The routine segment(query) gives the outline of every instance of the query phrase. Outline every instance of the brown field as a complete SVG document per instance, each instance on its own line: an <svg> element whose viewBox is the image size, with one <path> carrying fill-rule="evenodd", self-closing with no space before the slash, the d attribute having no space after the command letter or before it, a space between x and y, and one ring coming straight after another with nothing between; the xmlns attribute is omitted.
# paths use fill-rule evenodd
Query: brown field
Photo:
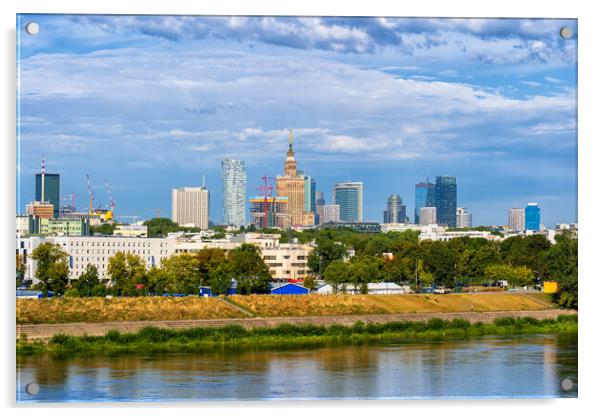
<svg viewBox="0 0 602 416"><path fill-rule="evenodd" d="M25 299L17 300L17 323L22 324L53 323L84 322L130 321L184 320L199 319L234 318L246 317L244 314L216 298L186 297L182 298L146 297L138 298L115 298L111 299L101 298Z"/></svg>
<svg viewBox="0 0 602 416"><path fill-rule="evenodd" d="M227 299L258 317L289 317L429 313L463 312L514 311L534 311L554 308L546 294L538 293L527 294L513 293L485 293L487 294L405 295L313 295L291 296L264 295L232 296ZM235 307L217 298L190 297L178 298L146 297L148 298L115 298L111 299L97 298L27 299L17 300L17 324L42 324L81 322L137 321L164 321L245 318L251 317Z"/></svg>
<svg viewBox="0 0 602 416"><path fill-rule="evenodd" d="M485 294L457 294L435 295L416 294L412 295L347 295L343 294L333 295L284 296L264 295L236 296L230 297L233 301L259 316L271 317L286 316L313 316L402 313L455 312L466 312L539 310L553 308L548 295L538 293L526 294L504 293L489 293Z"/></svg>

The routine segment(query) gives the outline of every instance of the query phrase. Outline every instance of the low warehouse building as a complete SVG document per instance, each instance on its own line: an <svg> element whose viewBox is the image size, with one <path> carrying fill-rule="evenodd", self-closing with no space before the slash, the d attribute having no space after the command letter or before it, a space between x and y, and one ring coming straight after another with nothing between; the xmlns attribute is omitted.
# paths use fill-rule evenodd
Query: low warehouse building
<svg viewBox="0 0 602 416"><path fill-rule="evenodd" d="M309 294L309 289L295 283L277 283L272 285L271 294L278 295L304 295Z"/></svg>

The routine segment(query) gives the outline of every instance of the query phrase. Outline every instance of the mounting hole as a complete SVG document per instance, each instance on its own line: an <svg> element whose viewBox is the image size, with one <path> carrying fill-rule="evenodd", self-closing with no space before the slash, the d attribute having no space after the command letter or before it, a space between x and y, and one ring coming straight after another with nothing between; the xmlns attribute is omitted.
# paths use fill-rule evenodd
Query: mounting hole
<svg viewBox="0 0 602 416"><path fill-rule="evenodd" d="M573 32L571 28L565 26L560 29L560 36L564 39L568 39L572 37Z"/></svg>
<svg viewBox="0 0 602 416"><path fill-rule="evenodd" d="M26 384L25 389L26 393L30 395L36 395L38 394L40 389L38 384L34 382L33 382Z"/></svg>
<svg viewBox="0 0 602 416"><path fill-rule="evenodd" d="M566 378L561 381L561 386L562 390L567 391L568 391L572 390L574 385L573 381L569 378Z"/></svg>
<svg viewBox="0 0 602 416"><path fill-rule="evenodd" d="M38 34L39 30L39 25L35 22L28 22L25 26L25 28L26 32L30 35L34 35Z"/></svg>

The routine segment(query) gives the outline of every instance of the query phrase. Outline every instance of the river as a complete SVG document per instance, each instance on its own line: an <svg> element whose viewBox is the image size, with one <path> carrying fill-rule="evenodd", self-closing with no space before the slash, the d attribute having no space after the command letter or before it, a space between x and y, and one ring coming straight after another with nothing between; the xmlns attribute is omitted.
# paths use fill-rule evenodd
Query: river
<svg viewBox="0 0 602 416"><path fill-rule="evenodd" d="M365 399L468 398L532 398L577 397L577 334L547 334L542 335L490 336L470 339L426 341L396 344L311 349L307 350L228 352L194 354L152 354L58 358L49 354L17 357L17 403L52 402L124 402L234 400ZM37 383L40 391L35 395L26 394L25 386L31 382ZM561 381L567 378L574 382L573 388L566 392L561 387Z"/></svg>

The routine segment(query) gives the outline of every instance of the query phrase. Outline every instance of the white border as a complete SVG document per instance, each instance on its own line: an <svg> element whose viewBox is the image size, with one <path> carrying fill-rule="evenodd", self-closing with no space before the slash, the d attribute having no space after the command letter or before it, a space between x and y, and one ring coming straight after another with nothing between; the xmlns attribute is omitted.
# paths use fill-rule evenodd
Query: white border
<svg viewBox="0 0 602 416"><path fill-rule="evenodd" d="M289 2L280 0L222 1L165 0L161 1L138 0L70 1L65 0L45 1L3 1L1 17L3 33L1 63L3 99L0 104L2 120L2 188L3 202L0 206L3 228L0 253L4 274L2 295L3 327L1 392L4 406L11 407L5 414L35 414L43 412L47 415L104 415L108 414L149 415L168 413L175 405L133 407L115 406L86 409L82 407L14 408L14 301L12 277L14 240L15 170L15 13L22 13L202 14L234 14L343 15L485 17L550 17L579 19L579 212L581 250L580 263L580 294L579 399L547 400L386 402L283 402L238 403L223 405L216 409L214 404L177 406L178 416L203 412L234 414L246 413L259 415L274 414L300 415L308 412L325 414L340 410L352 415L364 415L372 409L384 414L410 413L447 415L505 415L509 413L586 414L597 407L600 363L600 326L594 305L599 303L601 280L595 268L596 246L594 218L601 205L600 141L602 137L600 126L602 92L600 88L601 63L598 43L602 36L600 16L592 2L561 1L531 2L523 0L506 0L494 2L462 0L425 0L406 2L371 0L362 2L311 0Z"/></svg>

